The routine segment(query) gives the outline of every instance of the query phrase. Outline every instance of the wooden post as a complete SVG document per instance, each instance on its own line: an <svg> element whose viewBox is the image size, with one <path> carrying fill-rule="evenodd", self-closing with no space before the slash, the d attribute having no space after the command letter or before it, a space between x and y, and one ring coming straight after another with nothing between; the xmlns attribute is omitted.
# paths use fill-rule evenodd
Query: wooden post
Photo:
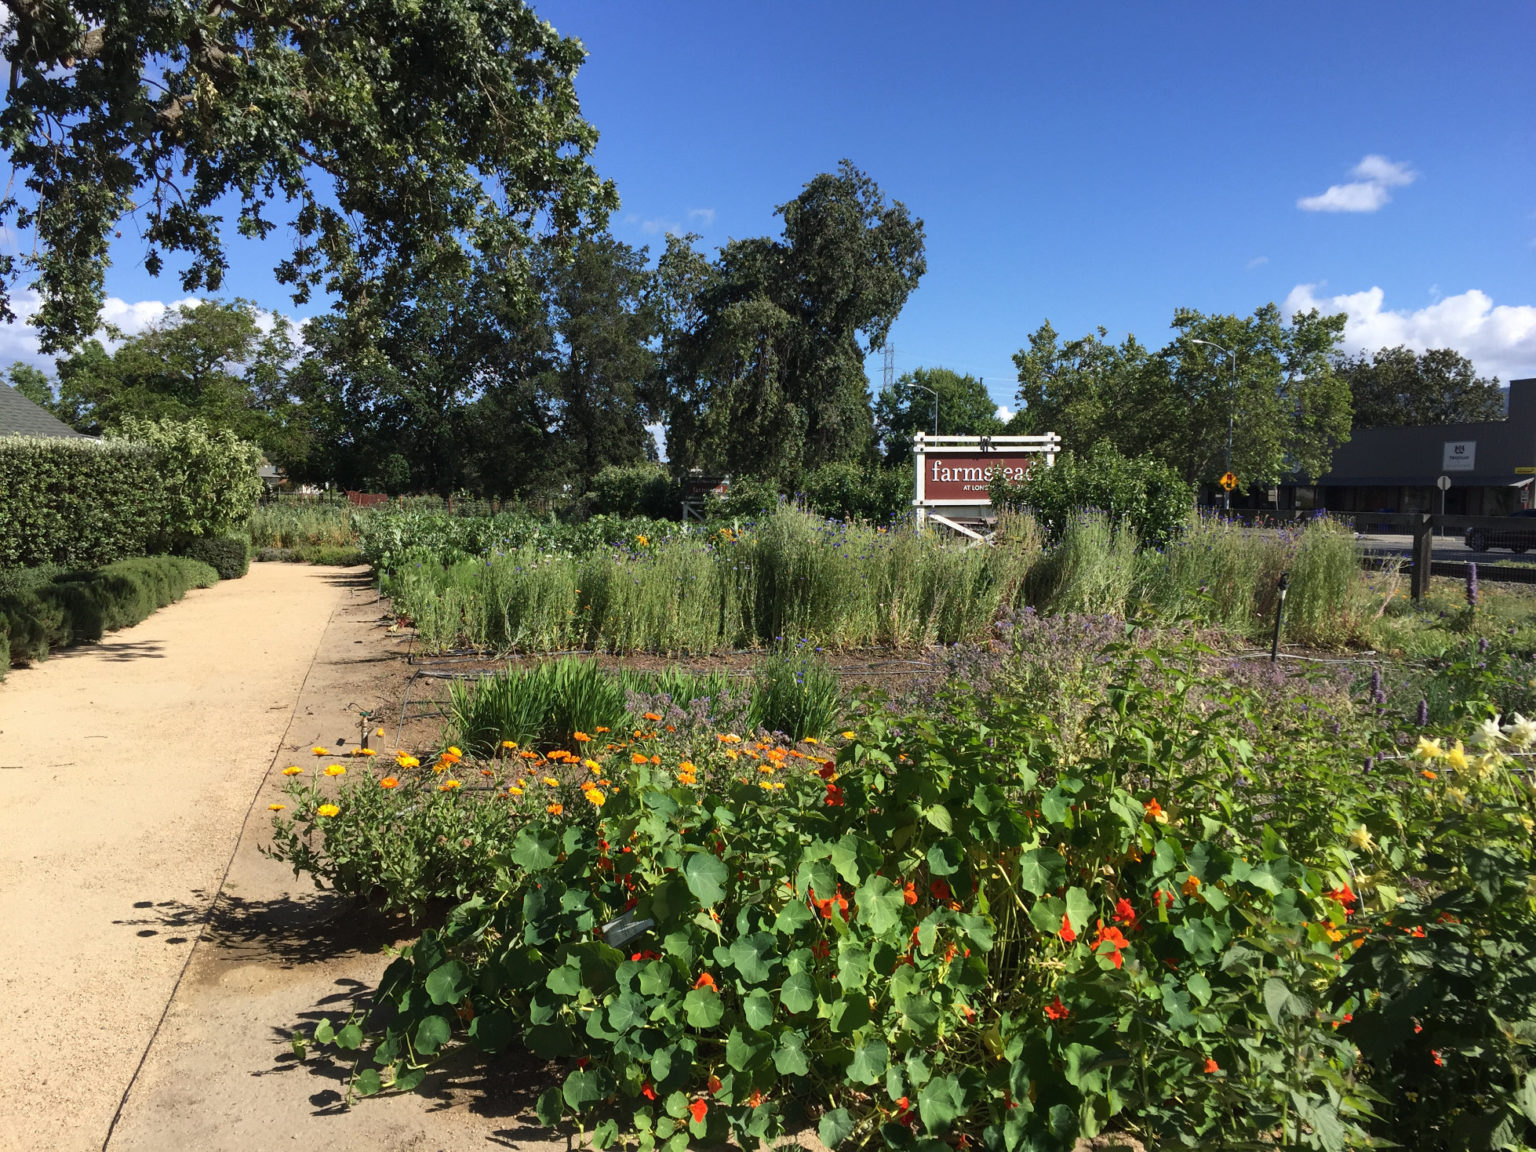
<svg viewBox="0 0 1536 1152"><path fill-rule="evenodd" d="M1413 524L1411 593L1415 603L1422 603L1429 590L1431 574L1433 543L1433 518L1428 514L1421 514L1418 522Z"/></svg>

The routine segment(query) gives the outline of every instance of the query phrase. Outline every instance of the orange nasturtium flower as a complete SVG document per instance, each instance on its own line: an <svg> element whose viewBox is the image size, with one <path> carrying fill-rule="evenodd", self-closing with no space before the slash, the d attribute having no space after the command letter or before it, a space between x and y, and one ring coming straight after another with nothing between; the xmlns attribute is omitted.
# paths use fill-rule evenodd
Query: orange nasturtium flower
<svg viewBox="0 0 1536 1152"><path fill-rule="evenodd" d="M708 1077L707 1086L710 1092L718 1094L724 1086L718 1076L712 1074Z"/></svg>
<svg viewBox="0 0 1536 1152"><path fill-rule="evenodd" d="M327 818L337 816L340 811L339 806L330 803L319 805L316 811L318 816Z"/></svg>
<svg viewBox="0 0 1536 1152"><path fill-rule="evenodd" d="M283 770L283 775L288 776L294 776L303 773L303 768L296 766L289 766Z"/></svg>
<svg viewBox="0 0 1536 1152"><path fill-rule="evenodd" d="M1065 1008L1058 994L1055 998L1053 1003L1044 1007L1044 1012L1048 1019L1054 1021L1058 1021L1066 1018L1070 1013L1069 1009Z"/></svg>
<svg viewBox="0 0 1536 1152"><path fill-rule="evenodd" d="M696 1099L689 1105L689 1110L695 1122L702 1123L708 1111L708 1104L702 1099Z"/></svg>
<svg viewBox="0 0 1536 1152"><path fill-rule="evenodd" d="M1201 883L1198 877L1191 875L1181 884L1181 890L1185 896L1193 896L1197 893Z"/></svg>
<svg viewBox="0 0 1536 1152"><path fill-rule="evenodd" d="M903 889L903 896L904 902L908 905L914 905L918 902L918 898L914 883L908 880Z"/></svg>
<svg viewBox="0 0 1536 1152"><path fill-rule="evenodd" d="M387 776L380 780L380 787L387 789L392 789L398 787L399 783L398 778L391 776Z"/></svg>
<svg viewBox="0 0 1536 1152"><path fill-rule="evenodd" d="M1061 927L1058 933L1059 937L1067 943L1071 943L1076 940L1077 935L1071 923L1069 915L1064 913Z"/></svg>
<svg viewBox="0 0 1536 1152"><path fill-rule="evenodd" d="M717 987L715 980L709 972L703 972L695 983L695 989L707 988L716 989Z"/></svg>
<svg viewBox="0 0 1536 1152"><path fill-rule="evenodd" d="M346 773L346 768L339 764L331 764L324 770L324 774L331 777L342 775Z"/></svg>
<svg viewBox="0 0 1536 1152"><path fill-rule="evenodd" d="M1217 1062L1212 1057L1205 1060L1203 1071L1207 1074L1212 1074L1220 1070Z"/></svg>
<svg viewBox="0 0 1536 1152"><path fill-rule="evenodd" d="M1164 824L1168 823L1168 817L1156 798L1152 798L1145 803L1145 815L1147 819L1157 823Z"/></svg>

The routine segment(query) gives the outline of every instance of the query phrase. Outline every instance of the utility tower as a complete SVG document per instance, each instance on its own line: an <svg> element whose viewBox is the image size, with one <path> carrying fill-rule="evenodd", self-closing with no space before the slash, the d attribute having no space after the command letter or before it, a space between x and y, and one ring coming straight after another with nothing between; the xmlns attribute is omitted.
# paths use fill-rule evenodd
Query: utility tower
<svg viewBox="0 0 1536 1152"><path fill-rule="evenodd" d="M883 348L883 390L888 391L893 390L894 380L894 346L888 342Z"/></svg>

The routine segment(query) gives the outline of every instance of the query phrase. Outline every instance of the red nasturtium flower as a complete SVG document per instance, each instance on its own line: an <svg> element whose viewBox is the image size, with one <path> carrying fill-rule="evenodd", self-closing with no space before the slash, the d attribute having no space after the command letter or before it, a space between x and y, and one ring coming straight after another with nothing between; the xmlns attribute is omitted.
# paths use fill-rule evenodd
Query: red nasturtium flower
<svg viewBox="0 0 1536 1152"><path fill-rule="evenodd" d="M1162 822L1165 817L1164 811L1157 800L1154 798L1147 801L1145 805L1145 814L1148 819L1158 822Z"/></svg>
<svg viewBox="0 0 1536 1152"><path fill-rule="evenodd" d="M1207 1074L1213 1074L1220 1070L1217 1062L1212 1057L1205 1060L1203 1071Z"/></svg>
<svg viewBox="0 0 1536 1152"><path fill-rule="evenodd" d="M1129 946L1129 942L1118 927L1106 926L1101 919L1098 928L1098 933L1093 945L1096 953L1102 945L1108 944L1111 950L1109 957L1116 969L1122 967L1123 961L1121 950Z"/></svg>
<svg viewBox="0 0 1536 1152"><path fill-rule="evenodd" d="M710 973L705 972L697 979L694 989L709 988L713 989L717 988L716 982Z"/></svg>
<svg viewBox="0 0 1536 1152"><path fill-rule="evenodd" d="M1115 906L1114 921L1125 924L1135 931L1139 926L1135 910L1128 900L1120 897Z"/></svg>
<svg viewBox="0 0 1536 1152"><path fill-rule="evenodd" d="M695 1123L702 1123L708 1111L708 1104L702 1099L696 1099L690 1104L689 1110Z"/></svg>
<svg viewBox="0 0 1536 1152"><path fill-rule="evenodd" d="M1064 1020L1069 1014L1069 1010L1063 1004L1058 995L1052 1004L1048 1005L1044 1008L1044 1012L1048 1019L1055 1021Z"/></svg>
<svg viewBox="0 0 1536 1152"><path fill-rule="evenodd" d="M930 894L937 900L946 901L953 899L951 888L948 883L941 879L935 879L929 883Z"/></svg>
<svg viewBox="0 0 1536 1152"><path fill-rule="evenodd" d="M843 806L845 802L844 793L835 783L828 783L826 787L825 802L827 806Z"/></svg>
<svg viewBox="0 0 1536 1152"><path fill-rule="evenodd" d="M1164 907L1171 908L1175 898L1173 892L1161 888L1154 891L1153 896L1154 907Z"/></svg>
<svg viewBox="0 0 1536 1152"><path fill-rule="evenodd" d="M909 881L904 885L903 892L904 902L908 905L915 905L918 899L914 883Z"/></svg>
<svg viewBox="0 0 1536 1152"><path fill-rule="evenodd" d="M648 1099L653 1101L657 1099L656 1093L653 1087L649 1081L645 1081L642 1085L641 1094Z"/></svg>
<svg viewBox="0 0 1536 1152"><path fill-rule="evenodd" d="M761 1090L754 1089L747 1101L747 1104L754 1109L760 1106L763 1100L763 1096Z"/></svg>
<svg viewBox="0 0 1536 1152"><path fill-rule="evenodd" d="M1077 935L1070 921L1070 917L1064 913L1061 927L1058 933L1061 939L1069 943L1075 942Z"/></svg>
<svg viewBox="0 0 1536 1152"><path fill-rule="evenodd" d="M1354 910L1354 906L1358 899L1347 884L1338 888L1324 892L1325 896L1340 903L1346 916L1351 915Z"/></svg>
<svg viewBox="0 0 1536 1152"><path fill-rule="evenodd" d="M711 1074L708 1078L707 1085L710 1092L717 1094L721 1091L723 1085L718 1076Z"/></svg>

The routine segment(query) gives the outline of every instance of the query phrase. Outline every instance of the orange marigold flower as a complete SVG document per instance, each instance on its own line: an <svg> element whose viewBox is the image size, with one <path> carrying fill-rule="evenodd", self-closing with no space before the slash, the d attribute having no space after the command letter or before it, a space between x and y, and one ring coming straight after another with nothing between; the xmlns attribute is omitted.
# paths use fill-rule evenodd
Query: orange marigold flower
<svg viewBox="0 0 1536 1152"><path fill-rule="evenodd" d="M508 790L509 794L515 796L520 796L524 794L524 789L516 785L509 785Z"/></svg>
<svg viewBox="0 0 1536 1152"><path fill-rule="evenodd" d="M560 816L563 812L563 805L559 803L555 803L547 805L546 810L549 814Z"/></svg>
<svg viewBox="0 0 1536 1152"><path fill-rule="evenodd" d="M632 763L639 765L649 763L649 757L641 753L632 753L631 757Z"/></svg>
<svg viewBox="0 0 1536 1152"><path fill-rule="evenodd" d="M643 718L649 721L658 722L662 720L662 716L653 712L643 713Z"/></svg>
<svg viewBox="0 0 1536 1152"><path fill-rule="evenodd" d="M501 748L510 750L516 749L519 745L514 741L505 740L501 742Z"/></svg>
<svg viewBox="0 0 1536 1152"><path fill-rule="evenodd" d="M593 738L584 732L578 731L573 734L573 740L577 742L584 743L589 741Z"/></svg>
<svg viewBox="0 0 1536 1152"><path fill-rule="evenodd" d="M1203 1071L1207 1074L1213 1074L1220 1070L1217 1062L1212 1058L1207 1058L1204 1063Z"/></svg>
<svg viewBox="0 0 1536 1152"><path fill-rule="evenodd" d="M546 786L553 788L559 787L559 780L553 777L546 777L542 779Z"/></svg>
<svg viewBox="0 0 1536 1152"><path fill-rule="evenodd" d="M603 726L599 726L594 728L594 732L599 733L606 733L611 730L607 727Z"/></svg>
<svg viewBox="0 0 1536 1152"><path fill-rule="evenodd" d="M1432 781L1438 779L1438 774L1431 770L1425 769L1421 771L1422 777Z"/></svg>
<svg viewBox="0 0 1536 1152"><path fill-rule="evenodd" d="M690 1104L689 1110L695 1123L702 1123L708 1111L708 1104L702 1099L696 1099Z"/></svg>
<svg viewBox="0 0 1536 1152"><path fill-rule="evenodd" d="M1064 1019L1070 1014L1069 1010L1063 1004L1058 994L1055 998L1052 1004L1048 1005L1044 1008L1044 1012L1048 1019L1055 1021L1059 1021Z"/></svg>
<svg viewBox="0 0 1536 1152"><path fill-rule="evenodd" d="M717 988L716 982L709 972L703 972L694 985L694 989L709 988L713 989Z"/></svg>
<svg viewBox="0 0 1536 1152"><path fill-rule="evenodd" d="M380 787L386 789L393 789L399 786L399 781L397 777L391 776L386 776L380 780Z"/></svg>

